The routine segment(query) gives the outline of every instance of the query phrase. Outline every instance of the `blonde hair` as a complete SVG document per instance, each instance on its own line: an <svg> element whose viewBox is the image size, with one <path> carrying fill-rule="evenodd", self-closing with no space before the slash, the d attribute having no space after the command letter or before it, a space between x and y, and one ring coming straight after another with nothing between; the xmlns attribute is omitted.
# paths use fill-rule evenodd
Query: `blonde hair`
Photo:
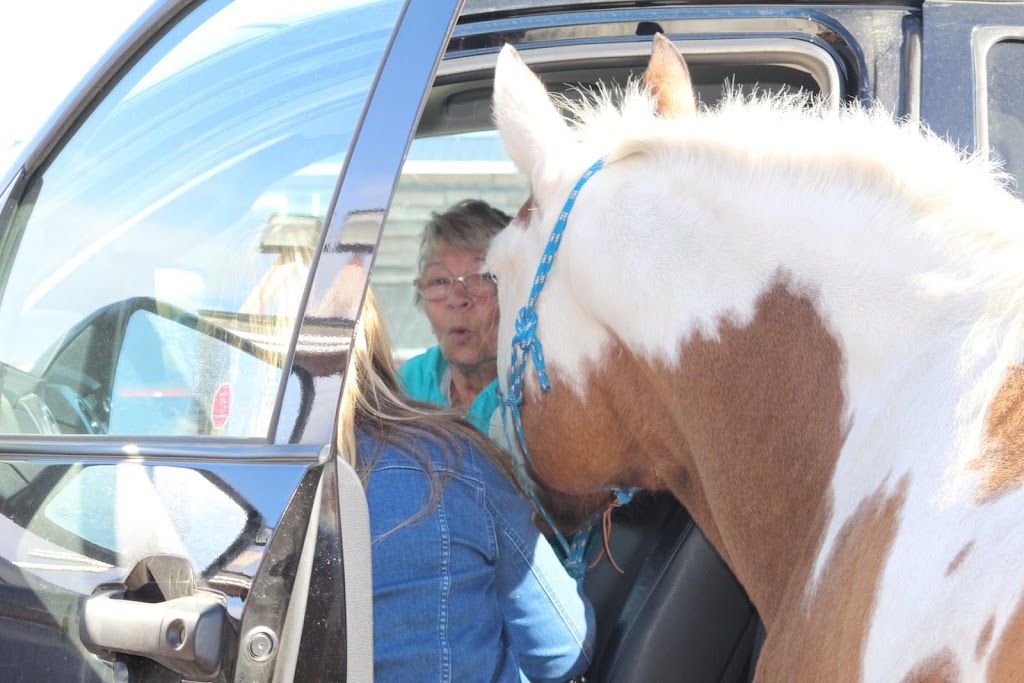
<svg viewBox="0 0 1024 683"><path fill-rule="evenodd" d="M392 348L374 293L368 288L351 344L337 427L336 445L340 456L358 472L365 483L385 447L395 446L420 459L431 480L431 496L421 515L430 510L440 497L446 476L458 467L458 459L466 446L471 445L490 458L521 492L509 455L455 411L406 397L393 363ZM286 305L298 300L312 259L312 249L290 246L282 250L273 266L264 274L248 297L242 311L257 316L254 326L267 344L288 338L294 328L296 311ZM372 453L359 452L359 432L371 437L377 446ZM427 447L441 453L445 475L439 476ZM334 314L337 309L331 307L327 314Z"/></svg>
<svg viewBox="0 0 1024 683"><path fill-rule="evenodd" d="M498 445L472 425L461 414L434 404L413 400L405 396L392 359L392 348L373 291L368 289L352 343L346 380L341 401L337 439L339 455L358 472L365 483L384 447L389 445L401 448L421 460L431 479L431 497L421 514L430 510L439 500L447 475L438 476L424 445L432 445L441 452L447 474L458 467L461 452L467 441L491 459L515 486L519 488L510 457ZM377 445L374 453L358 453L358 431L372 436Z"/></svg>

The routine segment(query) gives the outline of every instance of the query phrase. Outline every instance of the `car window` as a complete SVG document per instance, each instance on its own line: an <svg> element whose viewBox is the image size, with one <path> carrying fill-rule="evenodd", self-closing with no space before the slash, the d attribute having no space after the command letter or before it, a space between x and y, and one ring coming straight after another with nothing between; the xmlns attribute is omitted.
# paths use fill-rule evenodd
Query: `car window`
<svg viewBox="0 0 1024 683"><path fill-rule="evenodd" d="M45 434L103 434L267 437L304 286L344 158L401 6L400 0L221 0L203 3L165 33L113 87L29 185L0 236L0 433Z"/></svg>
<svg viewBox="0 0 1024 683"><path fill-rule="evenodd" d="M993 156L1004 165L1004 169L1016 179L1015 189L1018 195L1024 196L1024 81L1020 78L1024 70L1024 40L1006 40L995 43L988 52L986 63L987 68L988 120L989 146Z"/></svg>
<svg viewBox="0 0 1024 683"><path fill-rule="evenodd" d="M84 541L76 546L84 550L95 546L117 556L121 562L130 562L155 552L171 552L190 558L198 571L205 571L247 531L252 535L259 527L249 531L257 514L223 482L206 473L184 468L128 464L124 465L97 465L69 471L41 511L45 519L37 519L34 528L50 523ZM118 514L119 509L133 509L133 515ZM218 524L210 524L209 519L216 519ZM49 532L44 537L57 535Z"/></svg>
<svg viewBox="0 0 1024 683"><path fill-rule="evenodd" d="M442 212L459 201L468 198L481 199L514 216L527 194L527 186L508 157L496 130L419 138L413 141L388 216L386 232L378 253L372 278L372 285L384 315L394 347L396 362L403 362L436 342L425 316L415 305L413 281L417 275L417 258L422 227L432 212Z"/></svg>
<svg viewBox="0 0 1024 683"><path fill-rule="evenodd" d="M433 212L442 212L464 199L480 199L514 217L529 194L527 185L508 156L498 132L491 128L490 83L471 80L477 76L471 72L465 83L457 86L452 77L435 87L400 175L370 281L382 310L394 348L394 361L398 365L437 343L424 312L415 304L414 280L417 276L419 243L423 227ZM821 87L807 74L796 69L760 64L725 66L711 63L692 69L696 93L700 102L711 105L719 101L727 88L746 94L757 92L821 92ZM547 75L547 88L571 100L604 84L622 84L641 75L643 66L630 65L601 70L568 68Z"/></svg>

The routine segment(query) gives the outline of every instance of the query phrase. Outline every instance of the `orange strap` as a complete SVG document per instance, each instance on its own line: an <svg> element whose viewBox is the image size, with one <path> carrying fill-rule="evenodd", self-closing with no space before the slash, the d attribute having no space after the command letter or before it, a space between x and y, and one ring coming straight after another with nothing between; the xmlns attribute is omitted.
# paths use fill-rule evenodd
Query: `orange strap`
<svg viewBox="0 0 1024 683"><path fill-rule="evenodd" d="M605 509L602 516L602 528L603 546L594 561L590 564L588 568L593 569L601 560L606 554L609 561L612 565L620 574L624 573L623 569L618 565L613 556L610 549L609 542L612 526L612 521L611 516L614 509L622 505L616 497L613 498Z"/></svg>

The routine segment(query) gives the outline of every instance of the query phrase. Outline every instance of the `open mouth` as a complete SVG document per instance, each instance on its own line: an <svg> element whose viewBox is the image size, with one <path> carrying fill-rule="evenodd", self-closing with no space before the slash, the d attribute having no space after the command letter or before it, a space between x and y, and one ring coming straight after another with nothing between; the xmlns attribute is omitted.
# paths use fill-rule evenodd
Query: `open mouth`
<svg viewBox="0 0 1024 683"><path fill-rule="evenodd" d="M465 342L467 340L471 337L473 333L469 328L461 327L453 327L449 332L449 336L454 340L459 343Z"/></svg>

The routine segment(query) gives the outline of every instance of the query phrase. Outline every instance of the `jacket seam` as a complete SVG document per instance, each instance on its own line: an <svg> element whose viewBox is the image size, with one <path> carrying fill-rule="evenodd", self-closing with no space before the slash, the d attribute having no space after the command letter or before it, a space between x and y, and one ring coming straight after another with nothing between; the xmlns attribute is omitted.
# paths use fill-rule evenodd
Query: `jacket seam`
<svg viewBox="0 0 1024 683"><path fill-rule="evenodd" d="M440 545L441 561L440 574L441 586L439 608L439 643L441 659L441 681L451 682L451 649L448 635L448 606L451 588L450 562L451 556L451 540L443 500L438 506L438 513L437 517L441 541Z"/></svg>

